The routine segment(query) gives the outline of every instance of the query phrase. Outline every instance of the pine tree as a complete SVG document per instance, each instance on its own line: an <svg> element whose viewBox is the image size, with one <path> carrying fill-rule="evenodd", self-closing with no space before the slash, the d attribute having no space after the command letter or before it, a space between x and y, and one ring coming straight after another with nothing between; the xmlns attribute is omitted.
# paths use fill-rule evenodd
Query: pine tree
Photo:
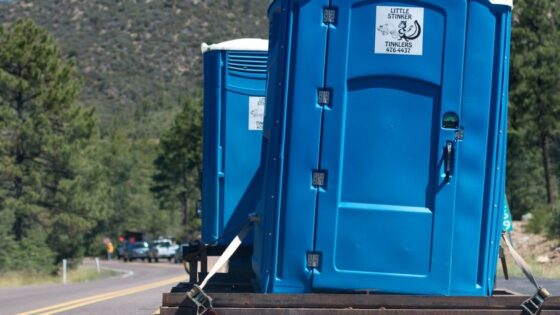
<svg viewBox="0 0 560 315"><path fill-rule="evenodd" d="M53 37L44 29L27 20L19 20L10 26L0 29L0 227L0 238L6 240L11 252L0 251L0 269L48 269L63 258L78 257L82 251L84 234L96 224L97 216L102 212L102 206L93 198L102 188L96 185L95 172L89 165L87 153L96 135L95 113L75 104L82 86L73 64L64 58ZM7 256L20 258L15 261Z"/></svg>
<svg viewBox="0 0 560 315"><path fill-rule="evenodd" d="M546 193L546 203L551 206L556 200L556 191L557 187L554 173L552 157L552 139L556 137L560 121L560 60L558 56L560 44L560 15L558 1L552 0L520 0L515 3L514 20L514 26L512 31L511 86L511 104L510 127L512 144L519 147L514 151L534 152L536 147L540 152L540 163L543 170L544 179L543 183ZM524 186L533 181L529 176L535 172L523 175L516 167L521 163L511 163L520 156L510 154L510 173L518 172L520 181L525 181ZM525 167L534 168L525 163Z"/></svg>
<svg viewBox="0 0 560 315"><path fill-rule="evenodd" d="M195 203L191 201L198 199L202 153L202 99L199 93L196 93L185 100L182 111L176 116L172 125L162 136L160 142L160 153L155 161L156 171L154 178L154 185L152 189L160 202L161 207L165 209L178 209L182 218L182 225L186 227L190 225L190 232L197 228L198 221L191 219Z"/></svg>
<svg viewBox="0 0 560 315"><path fill-rule="evenodd" d="M105 165L110 197L109 206L112 210L112 215L107 227L108 232L121 232L129 229L137 231L148 232L156 237L168 221L153 217L158 213L157 203L150 192L151 178L155 169L152 162L155 155L156 145L144 139L132 139L121 130L116 130L104 141L102 157L103 165Z"/></svg>

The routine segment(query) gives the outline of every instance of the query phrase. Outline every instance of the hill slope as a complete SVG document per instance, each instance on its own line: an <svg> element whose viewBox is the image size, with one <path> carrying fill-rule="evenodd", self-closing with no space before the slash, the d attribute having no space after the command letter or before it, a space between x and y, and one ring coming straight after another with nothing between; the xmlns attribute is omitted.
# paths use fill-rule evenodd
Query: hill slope
<svg viewBox="0 0 560 315"><path fill-rule="evenodd" d="M21 17L31 18L54 34L68 56L74 59L85 81L82 99L85 104L97 107L103 121L107 122L114 116L129 117L139 109L157 111L164 100L173 103L189 89L201 86L201 61L200 44L205 41L210 43L242 37L266 37L268 30L266 15L266 0L87 0L16 0L10 4L0 3L0 23L7 23Z"/></svg>

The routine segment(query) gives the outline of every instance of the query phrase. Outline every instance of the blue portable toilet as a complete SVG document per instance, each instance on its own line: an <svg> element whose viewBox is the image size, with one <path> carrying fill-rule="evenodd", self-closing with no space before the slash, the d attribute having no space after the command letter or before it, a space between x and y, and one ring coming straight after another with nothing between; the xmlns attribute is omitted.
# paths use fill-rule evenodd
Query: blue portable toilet
<svg viewBox="0 0 560 315"><path fill-rule="evenodd" d="M238 39L212 45L202 44L202 50L204 58L204 109L203 132L203 164L201 213L202 217L202 239L205 244L227 245L247 220L248 214L254 212L260 197L261 184L260 167L263 120L265 105L265 92L267 73L268 41L260 39ZM249 238L245 241L251 243L253 239Z"/></svg>
<svg viewBox="0 0 560 315"><path fill-rule="evenodd" d="M269 7L270 31L269 75L263 144L265 153L263 160L264 186L256 231L252 264L261 293L292 293L320 291L362 291L411 294L485 296L493 291L501 229L505 176L508 75L511 11L511 0L392 1L324 0L274 0Z"/></svg>

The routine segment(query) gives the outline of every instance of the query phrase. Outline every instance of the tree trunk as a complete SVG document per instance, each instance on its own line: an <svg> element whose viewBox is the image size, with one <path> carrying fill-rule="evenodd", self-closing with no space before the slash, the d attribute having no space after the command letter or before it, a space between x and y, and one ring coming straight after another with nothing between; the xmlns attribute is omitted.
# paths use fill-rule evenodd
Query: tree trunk
<svg viewBox="0 0 560 315"><path fill-rule="evenodd" d="M23 147L23 143L22 134L18 133L16 138L15 149L15 164L19 167L23 164L25 160L25 156ZM21 92L16 95L16 110L20 125L24 125L25 121L23 113L23 106L24 104L23 99L23 95ZM16 176L14 179L15 196L18 200L23 194L23 178L20 176Z"/></svg>
<svg viewBox="0 0 560 315"><path fill-rule="evenodd" d="M182 220L182 225L186 227L188 222L187 213L188 209L187 208L186 195L183 191L180 195L180 205Z"/></svg>
<svg viewBox="0 0 560 315"><path fill-rule="evenodd" d="M184 214L185 222L185 227L189 226L188 225L189 219L189 200L188 195L185 199L185 210Z"/></svg>
<svg viewBox="0 0 560 315"><path fill-rule="evenodd" d="M25 160L25 155L23 147L23 141L21 133L18 133L15 142L14 158L16 167L21 168ZM23 236L23 218L20 213L16 212L16 219L14 225L12 229L16 240L21 240ZM24 107L23 95L20 91L16 96L16 112L19 120L19 124L23 125L25 121L23 113ZM14 189L14 195L15 199L20 199L23 195L24 188L23 187L23 178L18 175L13 179Z"/></svg>
<svg viewBox="0 0 560 315"><path fill-rule="evenodd" d="M184 170L182 171L181 182L183 190L180 195L180 199L182 216L182 222L183 226L187 227L188 223L188 199L187 178L186 171Z"/></svg>
<svg viewBox="0 0 560 315"><path fill-rule="evenodd" d="M554 185L553 180L554 182L554 177L552 168L552 164L550 156L550 143L549 138L544 132L541 136L541 141L543 158L543 162L545 174L546 187L547 197L547 204L551 205L555 202Z"/></svg>

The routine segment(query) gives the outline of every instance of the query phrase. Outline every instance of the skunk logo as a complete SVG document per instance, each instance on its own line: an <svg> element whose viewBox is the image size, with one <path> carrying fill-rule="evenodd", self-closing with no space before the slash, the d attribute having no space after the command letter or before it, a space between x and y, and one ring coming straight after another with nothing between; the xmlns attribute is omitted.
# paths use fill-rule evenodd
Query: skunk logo
<svg viewBox="0 0 560 315"><path fill-rule="evenodd" d="M403 40L407 41L417 39L421 34L422 30L420 25L417 20L415 20L413 25L407 26L407 22L402 20L399 24L398 28L399 40L405 39Z"/></svg>
<svg viewBox="0 0 560 315"><path fill-rule="evenodd" d="M394 39L399 39L400 37L399 32L398 34L397 30L393 24L386 23L386 24L378 26L377 29L378 31L382 33L383 36L391 35Z"/></svg>
<svg viewBox="0 0 560 315"><path fill-rule="evenodd" d="M384 36L390 35L393 39L402 40L408 41L416 39L421 35L422 30L419 23L416 19L412 25L407 25L407 21L401 21L397 28L392 24L386 23L377 27L377 31L382 32L380 33Z"/></svg>

